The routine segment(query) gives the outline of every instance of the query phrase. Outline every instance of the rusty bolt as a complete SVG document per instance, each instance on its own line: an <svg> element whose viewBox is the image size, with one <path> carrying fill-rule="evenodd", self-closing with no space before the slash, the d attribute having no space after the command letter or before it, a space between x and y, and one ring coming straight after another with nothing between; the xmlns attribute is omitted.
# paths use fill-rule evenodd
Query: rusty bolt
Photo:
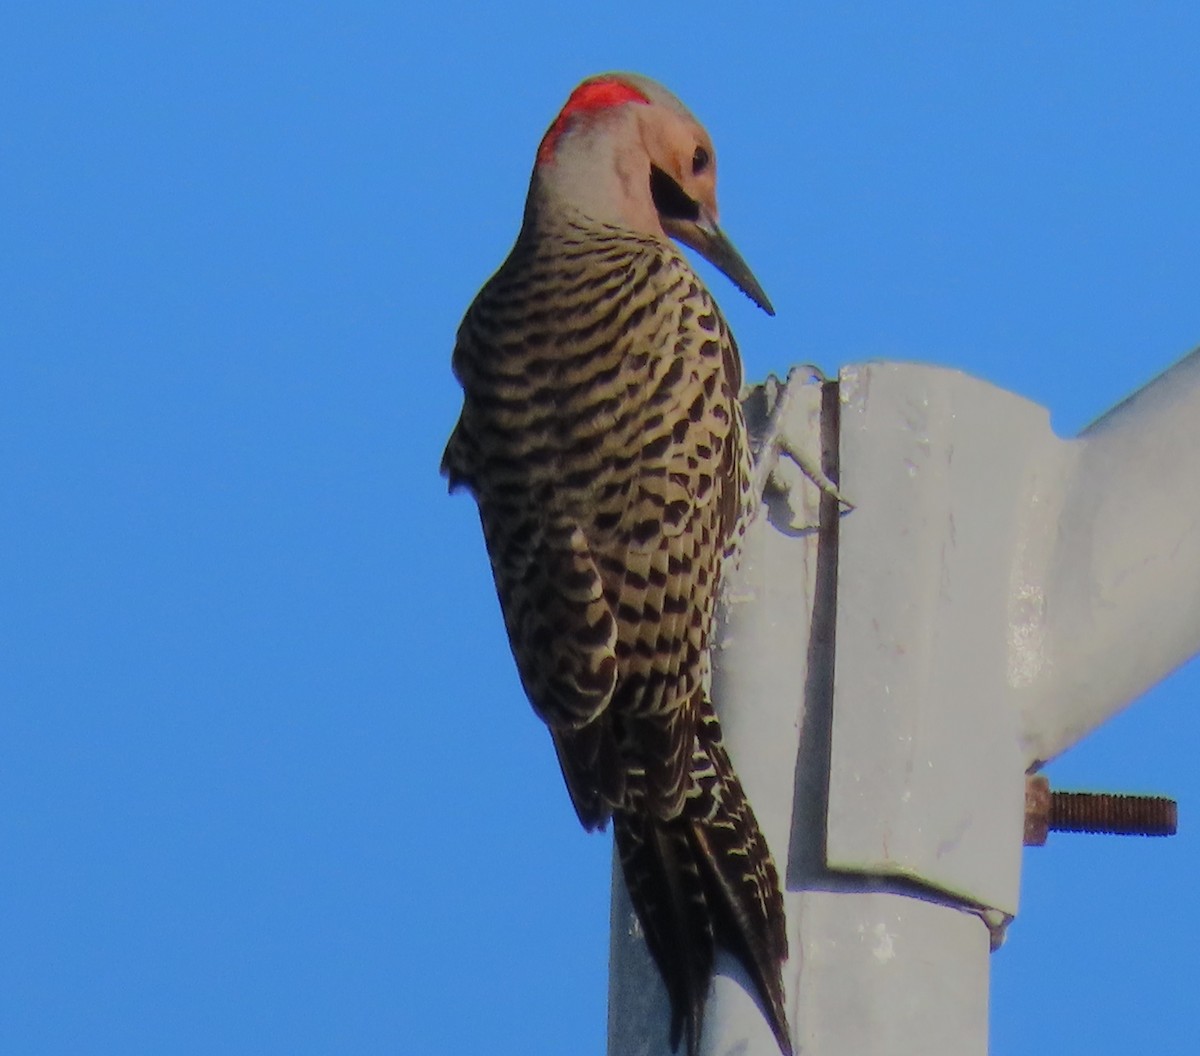
<svg viewBox="0 0 1200 1056"><path fill-rule="evenodd" d="M1026 779L1026 810L1024 844L1044 846L1049 831L1062 831L1130 835L1162 836L1175 834L1177 823L1177 803L1165 797L1050 791L1047 777L1033 774Z"/></svg>
<svg viewBox="0 0 1200 1056"><path fill-rule="evenodd" d="M1049 817L1051 796L1048 779L1041 775L1027 775L1025 793L1025 815L1024 844L1028 846L1043 846L1046 842L1049 830Z"/></svg>

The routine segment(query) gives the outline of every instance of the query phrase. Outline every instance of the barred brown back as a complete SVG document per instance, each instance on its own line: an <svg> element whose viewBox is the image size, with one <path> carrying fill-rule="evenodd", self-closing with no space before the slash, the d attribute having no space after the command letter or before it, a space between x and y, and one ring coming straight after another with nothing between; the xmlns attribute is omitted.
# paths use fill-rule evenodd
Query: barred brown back
<svg viewBox="0 0 1200 1056"><path fill-rule="evenodd" d="M573 803L584 827L594 829L612 818L627 887L672 1000L672 1045L685 1036L695 1056L717 943L742 960L759 993L782 1051L791 1056L779 969L788 947L778 878L761 832L723 747L710 699L710 641L719 589L752 512L751 461L739 403L741 370L735 343L713 300L670 241L594 220L559 201L549 210L531 193L523 230L509 258L478 295L460 327L453 363L465 395L462 413L444 454L443 472L475 495L512 650L525 691L549 727Z"/></svg>

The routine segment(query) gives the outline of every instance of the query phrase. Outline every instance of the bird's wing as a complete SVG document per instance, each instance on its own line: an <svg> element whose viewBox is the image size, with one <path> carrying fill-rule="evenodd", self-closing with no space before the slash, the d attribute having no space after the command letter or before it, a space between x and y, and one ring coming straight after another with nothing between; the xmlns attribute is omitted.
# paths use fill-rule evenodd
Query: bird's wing
<svg viewBox="0 0 1200 1056"><path fill-rule="evenodd" d="M676 357L662 366L664 377L650 387L648 413L641 418L652 425L640 432L628 490L598 505L585 536L616 626L617 679L611 706L633 767L644 772L644 786L649 808L663 818L677 815L688 790L696 740L697 702L708 690L710 634L725 553L740 524L746 474L740 416L729 372L719 349L705 355ZM668 394L655 405L656 393Z"/></svg>

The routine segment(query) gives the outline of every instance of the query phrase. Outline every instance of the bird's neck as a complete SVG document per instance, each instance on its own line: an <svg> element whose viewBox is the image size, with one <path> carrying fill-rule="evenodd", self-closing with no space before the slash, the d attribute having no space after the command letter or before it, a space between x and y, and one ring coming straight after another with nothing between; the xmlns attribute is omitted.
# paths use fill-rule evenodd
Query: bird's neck
<svg viewBox="0 0 1200 1056"><path fill-rule="evenodd" d="M620 154L596 156L582 144L572 144L534 170L527 199L525 221L534 231L553 231L565 222L577 226L582 222L598 227L621 229L636 237L648 236L667 241L650 196L648 179L640 166Z"/></svg>

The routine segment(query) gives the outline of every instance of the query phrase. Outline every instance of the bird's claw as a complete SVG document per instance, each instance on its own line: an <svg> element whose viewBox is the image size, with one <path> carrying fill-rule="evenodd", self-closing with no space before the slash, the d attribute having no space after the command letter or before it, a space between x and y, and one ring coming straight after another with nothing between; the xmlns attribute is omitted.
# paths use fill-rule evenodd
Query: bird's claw
<svg viewBox="0 0 1200 1056"><path fill-rule="evenodd" d="M826 377L815 365L792 367L783 385L773 376L767 379L768 400L771 405L764 435L755 462L755 486L760 497L769 488L786 493L790 490L790 484L780 470L780 454L786 454L812 483L847 509L855 508L822 469L820 454L820 436L811 430L799 431L799 416L791 413L799 391L814 380L822 384Z"/></svg>

